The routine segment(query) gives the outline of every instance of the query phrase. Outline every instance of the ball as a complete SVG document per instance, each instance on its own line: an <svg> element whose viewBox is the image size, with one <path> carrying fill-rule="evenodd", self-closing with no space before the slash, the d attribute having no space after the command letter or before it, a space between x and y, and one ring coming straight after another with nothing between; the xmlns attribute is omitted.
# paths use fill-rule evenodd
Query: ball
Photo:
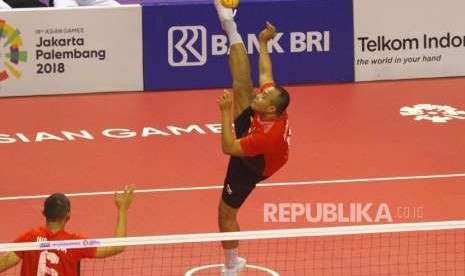
<svg viewBox="0 0 465 276"><path fill-rule="evenodd" d="M222 5L227 8L229 8L233 9L237 7L239 3L239 0L220 0Z"/></svg>

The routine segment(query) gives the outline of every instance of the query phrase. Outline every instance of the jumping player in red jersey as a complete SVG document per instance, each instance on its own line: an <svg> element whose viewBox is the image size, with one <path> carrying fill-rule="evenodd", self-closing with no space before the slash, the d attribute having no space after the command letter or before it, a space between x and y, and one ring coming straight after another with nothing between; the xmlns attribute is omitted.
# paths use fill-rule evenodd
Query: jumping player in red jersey
<svg viewBox="0 0 465 276"><path fill-rule="evenodd" d="M21 272L20 276L44 276L48 275L57 276L73 276L78 275L78 267L80 259L89 258L103 258L115 255L123 251L125 247L105 247L73 249L61 249L8 252L0 257L0 273L16 265L22 261ZM46 226L36 228L26 232L15 239L15 242L40 242L64 240L86 239L86 237L79 235L66 232L64 228L70 217L70 201L64 194L56 193L51 195L45 200L44 205L43 214L46 219ZM133 190L126 187L122 194L115 192L115 201L118 211L117 223L114 237L125 237L127 230L127 210L132 202Z"/></svg>
<svg viewBox="0 0 465 276"><path fill-rule="evenodd" d="M230 46L229 66L232 77L233 102L228 91L225 91L218 101L222 116L222 149L225 154L230 155L230 159L219 206L218 220L220 232L241 231L237 219L237 212L257 183L269 177L284 165L288 158L290 132L288 124L288 116L286 110L290 100L289 93L284 89L274 83L271 60L267 48L267 43L276 36L276 29L271 23L267 22L266 27L259 35L259 46L260 50L259 69L260 93L255 94L251 77L249 60L241 37L237 30L233 11L222 6L219 2L221 0L215 0L215 6L223 29L227 34ZM223 275L239 275L241 270L246 266L246 261L238 255L238 241L222 241L225 254L225 264L223 270ZM234 132L232 125L234 117Z"/></svg>

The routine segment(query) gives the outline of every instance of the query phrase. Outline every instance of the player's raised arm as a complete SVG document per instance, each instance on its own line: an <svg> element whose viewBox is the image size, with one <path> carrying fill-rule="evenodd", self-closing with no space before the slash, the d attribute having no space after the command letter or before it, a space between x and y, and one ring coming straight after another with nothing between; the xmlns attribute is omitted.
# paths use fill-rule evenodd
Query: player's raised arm
<svg viewBox="0 0 465 276"><path fill-rule="evenodd" d="M221 113L222 132L221 141L222 149L223 153L233 156L243 156L244 154L240 144L240 140L236 138L232 128L231 110L232 102L229 92L225 90L222 96L217 100Z"/></svg>
<svg viewBox="0 0 465 276"><path fill-rule="evenodd" d="M268 51L267 45L268 41L274 38L276 34L276 28L270 22L266 22L266 28L260 33L259 38L260 55L259 58L259 78L260 86L270 83L274 83L272 68L272 63Z"/></svg>
<svg viewBox="0 0 465 276"><path fill-rule="evenodd" d="M117 222L114 237L125 237L127 234L127 211L132 202L134 190L133 188L128 188L127 185L122 193L115 192L114 198L118 213L117 214ZM96 253L96 258L102 258L111 256L115 255L124 251L124 246L115 246L113 247L98 247Z"/></svg>

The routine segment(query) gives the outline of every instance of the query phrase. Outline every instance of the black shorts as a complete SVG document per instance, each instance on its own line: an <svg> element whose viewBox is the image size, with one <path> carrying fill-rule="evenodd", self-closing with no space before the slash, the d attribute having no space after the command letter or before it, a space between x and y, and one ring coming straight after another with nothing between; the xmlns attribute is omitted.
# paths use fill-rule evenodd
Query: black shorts
<svg viewBox="0 0 465 276"><path fill-rule="evenodd" d="M222 199L227 205L233 208L239 208L259 182L264 180L268 177L263 176L262 173L264 165L264 156L246 157L239 157L231 156L229 162L222 193ZM255 112L249 107L242 112L234 121L235 127L236 137L241 138L247 134L251 123L251 119Z"/></svg>

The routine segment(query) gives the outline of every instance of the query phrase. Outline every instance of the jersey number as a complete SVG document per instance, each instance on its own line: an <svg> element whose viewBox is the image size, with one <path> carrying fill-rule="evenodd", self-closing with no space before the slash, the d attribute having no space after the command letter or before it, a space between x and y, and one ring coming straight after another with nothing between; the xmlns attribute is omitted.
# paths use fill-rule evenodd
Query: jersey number
<svg viewBox="0 0 465 276"><path fill-rule="evenodd" d="M51 264L58 264L59 260L59 256L55 253L46 251L42 251L40 254L39 259L37 274L37 276L49 276L47 275L54 276L58 276L58 274L55 270L51 268L46 266L48 260Z"/></svg>

